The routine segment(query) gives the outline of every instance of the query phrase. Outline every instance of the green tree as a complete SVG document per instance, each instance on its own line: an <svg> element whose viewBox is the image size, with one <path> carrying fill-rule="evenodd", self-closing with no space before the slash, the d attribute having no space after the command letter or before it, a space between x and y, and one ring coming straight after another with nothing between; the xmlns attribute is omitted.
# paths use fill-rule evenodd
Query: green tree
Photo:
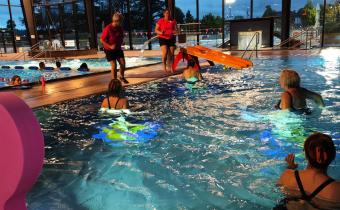
<svg viewBox="0 0 340 210"><path fill-rule="evenodd" d="M185 19L185 23L191 23L195 22L195 20L190 11L189 10L186 12Z"/></svg>
<svg viewBox="0 0 340 210"><path fill-rule="evenodd" d="M202 18L201 23L201 27L204 28L217 28L221 27L222 23L222 18L219 16L215 16L211 13L210 13L206 15Z"/></svg>
<svg viewBox="0 0 340 210"><path fill-rule="evenodd" d="M302 8L298 11L299 17L300 15L302 25L305 26L313 26L315 25L316 17L317 10L316 9L313 5L312 1L310 0L308 0L307 4Z"/></svg>
<svg viewBox="0 0 340 210"><path fill-rule="evenodd" d="M175 19L177 23L184 23L185 16L181 9L177 7L175 7Z"/></svg>
<svg viewBox="0 0 340 210"><path fill-rule="evenodd" d="M265 9L266 8L262 16L263 17L268 17L277 16L278 12L272 9L270 5L266 5Z"/></svg>
<svg viewBox="0 0 340 210"><path fill-rule="evenodd" d="M9 20L11 19L7 20L7 24L6 28L9 30L11 30L11 20ZM17 28L16 27L16 24L14 20L12 20L13 29Z"/></svg>

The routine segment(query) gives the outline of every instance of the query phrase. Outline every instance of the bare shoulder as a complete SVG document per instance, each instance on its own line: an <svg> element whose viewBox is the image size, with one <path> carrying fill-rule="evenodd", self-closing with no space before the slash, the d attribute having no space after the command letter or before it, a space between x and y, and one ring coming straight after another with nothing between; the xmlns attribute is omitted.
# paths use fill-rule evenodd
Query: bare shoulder
<svg viewBox="0 0 340 210"><path fill-rule="evenodd" d="M340 182L338 181L336 181L334 182L329 185L329 190L327 191L331 194L330 195L332 201L340 202Z"/></svg>
<svg viewBox="0 0 340 210"><path fill-rule="evenodd" d="M277 184L280 186L291 188L297 187L296 186L296 182L294 172L294 170L290 169L286 169L282 174Z"/></svg>

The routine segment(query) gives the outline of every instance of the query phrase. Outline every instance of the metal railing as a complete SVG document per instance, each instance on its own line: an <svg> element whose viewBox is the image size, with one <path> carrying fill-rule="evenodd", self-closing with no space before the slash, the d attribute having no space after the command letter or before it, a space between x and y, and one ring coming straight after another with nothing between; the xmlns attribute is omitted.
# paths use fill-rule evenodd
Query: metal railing
<svg viewBox="0 0 340 210"><path fill-rule="evenodd" d="M278 45L274 46L273 49L277 48L281 48L285 47L288 49L295 49L302 46L307 50L312 48L312 42L315 38L316 41L320 35L319 31L316 29L312 29L308 28L306 29L301 29L301 31L299 33L295 34L287 39L283 41Z"/></svg>
<svg viewBox="0 0 340 210"><path fill-rule="evenodd" d="M250 52L249 58L247 59L249 59L252 57L254 50L256 54L256 58L258 55L258 50L259 38L260 34L259 32L255 32L247 46L242 55L241 58L244 58L247 52ZM255 37L255 45L253 49L249 50L249 48L251 45L254 39Z"/></svg>

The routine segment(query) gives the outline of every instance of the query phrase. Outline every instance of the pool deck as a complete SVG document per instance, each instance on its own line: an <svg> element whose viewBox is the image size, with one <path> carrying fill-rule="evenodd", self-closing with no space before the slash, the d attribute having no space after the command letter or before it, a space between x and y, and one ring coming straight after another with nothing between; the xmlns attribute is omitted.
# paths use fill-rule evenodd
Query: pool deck
<svg viewBox="0 0 340 210"><path fill-rule="evenodd" d="M44 91L40 85L35 85L32 89L24 90L0 90L0 92L12 92L21 98L32 108L54 104L59 102L83 97L94 94L102 93L106 91L109 82L111 78L111 73L100 73L86 76L63 80L53 81L46 83ZM184 67L183 65L178 68L180 69L173 74L165 73L162 69L162 64L156 64L143 67L132 68L126 71L126 78L130 83L126 86L140 84L175 75L181 73ZM259 51L259 56L274 56L303 55L312 55L319 54L320 50L274 50L270 51ZM145 51L144 55L145 57L160 56L160 50L153 50L151 51ZM126 57L133 56L140 56L140 51L126 51L125 53ZM104 57L104 53L97 53L97 55L81 57L84 58L99 58ZM230 54L239 56L243 51L234 51ZM203 66L208 64L204 62Z"/></svg>
<svg viewBox="0 0 340 210"><path fill-rule="evenodd" d="M36 84L32 89L24 90L6 90L6 92L11 92L17 95L27 103L29 107L34 108L42 106L49 105L64 101L83 97L94 94L102 93L106 91L109 83L111 79L111 73L104 73L100 74L90 75L78 78L63 80L48 82L43 90L42 86ZM179 74L183 71L183 67L178 69L175 73L165 73L162 69L162 64L157 64L148 66L130 69L125 72L125 76L130 83L124 86L136 85Z"/></svg>

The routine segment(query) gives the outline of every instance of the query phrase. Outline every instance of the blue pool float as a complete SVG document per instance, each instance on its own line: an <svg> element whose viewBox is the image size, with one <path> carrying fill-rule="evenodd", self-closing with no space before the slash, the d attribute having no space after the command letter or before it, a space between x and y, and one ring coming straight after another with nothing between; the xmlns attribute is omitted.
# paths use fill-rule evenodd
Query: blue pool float
<svg viewBox="0 0 340 210"><path fill-rule="evenodd" d="M28 69L31 70L37 70L40 69L36 66L29 66Z"/></svg>
<svg viewBox="0 0 340 210"><path fill-rule="evenodd" d="M25 69L24 68L23 66L15 66L14 69L21 70Z"/></svg>
<svg viewBox="0 0 340 210"><path fill-rule="evenodd" d="M10 69L10 66L2 66L1 69Z"/></svg>
<svg viewBox="0 0 340 210"><path fill-rule="evenodd" d="M45 67L45 69L43 70L49 71L53 71L54 69L54 67Z"/></svg>
<svg viewBox="0 0 340 210"><path fill-rule="evenodd" d="M63 71L71 71L71 68L69 67L61 67L60 70Z"/></svg>

